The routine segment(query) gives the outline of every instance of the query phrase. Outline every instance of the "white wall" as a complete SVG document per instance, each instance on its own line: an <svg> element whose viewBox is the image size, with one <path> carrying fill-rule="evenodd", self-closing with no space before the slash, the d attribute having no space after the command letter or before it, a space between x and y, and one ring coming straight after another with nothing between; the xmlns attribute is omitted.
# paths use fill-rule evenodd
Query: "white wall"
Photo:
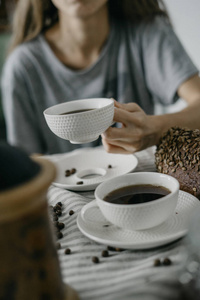
<svg viewBox="0 0 200 300"><path fill-rule="evenodd" d="M190 56L196 66L200 71L200 0L163 0L167 8L175 31L187 52ZM182 99L175 104L168 107L163 110L160 106L156 107L156 113L160 114L161 113L169 112L173 111L177 111L184 107L185 105Z"/></svg>
<svg viewBox="0 0 200 300"><path fill-rule="evenodd" d="M200 0L163 0L166 6L170 15L174 28L178 36L188 53L191 57L196 66L200 69Z"/></svg>

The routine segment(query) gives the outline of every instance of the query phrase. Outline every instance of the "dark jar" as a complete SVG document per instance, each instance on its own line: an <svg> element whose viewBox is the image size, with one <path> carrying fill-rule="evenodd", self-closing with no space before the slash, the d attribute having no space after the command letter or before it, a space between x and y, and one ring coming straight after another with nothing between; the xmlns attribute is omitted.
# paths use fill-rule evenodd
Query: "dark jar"
<svg viewBox="0 0 200 300"><path fill-rule="evenodd" d="M55 177L56 173L54 165L45 159L38 159L36 160L40 167L39 174L30 180L15 187L0 192L0 299L11 300L38 300L42 299L55 300L70 300L78 299L76 293L67 285L63 283L53 234L48 211L48 206L46 194L48 188Z"/></svg>

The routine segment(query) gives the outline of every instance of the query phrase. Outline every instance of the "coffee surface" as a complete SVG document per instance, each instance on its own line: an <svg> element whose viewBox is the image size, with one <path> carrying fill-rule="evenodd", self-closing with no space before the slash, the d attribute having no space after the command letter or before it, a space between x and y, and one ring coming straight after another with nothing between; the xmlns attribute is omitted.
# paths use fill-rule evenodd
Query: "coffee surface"
<svg viewBox="0 0 200 300"><path fill-rule="evenodd" d="M80 110L76 110L63 113L59 114L62 115L75 114L85 112L95 110L93 109L82 109Z"/></svg>
<svg viewBox="0 0 200 300"><path fill-rule="evenodd" d="M161 186L147 185L130 185L132 186L128 186L117 189L113 191L104 197L104 201L116 204L137 204L144 203L159 199L170 193L171 191L166 188Z"/></svg>

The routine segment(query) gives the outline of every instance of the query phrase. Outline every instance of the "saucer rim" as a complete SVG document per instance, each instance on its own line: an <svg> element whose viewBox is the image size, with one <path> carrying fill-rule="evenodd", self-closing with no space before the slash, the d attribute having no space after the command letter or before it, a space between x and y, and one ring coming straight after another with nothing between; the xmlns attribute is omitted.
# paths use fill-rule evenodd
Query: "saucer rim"
<svg viewBox="0 0 200 300"><path fill-rule="evenodd" d="M90 191L95 190L96 187L100 184L106 180L114 178L115 176L111 176L106 178L93 183L86 183L83 185L70 184L64 183L66 184L60 183L54 180L51 184L56 187L73 191ZM66 157L61 157L55 161L56 166L61 161L68 160L71 158L69 157L79 156L86 151L86 149L92 153L97 153L98 155L102 152L111 156L111 154L114 158L115 154L107 153L102 146L97 149L93 148L88 147L90 148L83 148L78 151L70 153L67 154ZM126 155L126 160L128 156L133 166L129 171L123 172L122 172L116 176L118 176L124 175L129 173L134 172L137 167L139 162L137 157L133 154L129 154L131 155ZM101 164L100 166L97 167L101 167Z"/></svg>
<svg viewBox="0 0 200 300"><path fill-rule="evenodd" d="M138 250L149 249L165 245L175 241L183 237L187 234L189 229L187 228L180 230L177 232L173 234L173 231L170 236L162 238L158 240L147 241L140 241L139 243L129 242L123 242L111 240L103 239L105 238L98 237L84 230L81 226L81 222L84 222L83 218L82 220L81 212L80 212L77 217L77 225L79 229L83 234L84 235L90 239L100 244L109 245L109 246L118 247L126 249ZM189 195L190 199L190 201L196 201L196 203L199 203L199 201L195 196L184 191L180 190L179 193ZM119 228L119 230L126 231L128 231L127 230ZM162 225L162 224L159 225L155 227L158 227ZM147 229L150 230L152 229Z"/></svg>

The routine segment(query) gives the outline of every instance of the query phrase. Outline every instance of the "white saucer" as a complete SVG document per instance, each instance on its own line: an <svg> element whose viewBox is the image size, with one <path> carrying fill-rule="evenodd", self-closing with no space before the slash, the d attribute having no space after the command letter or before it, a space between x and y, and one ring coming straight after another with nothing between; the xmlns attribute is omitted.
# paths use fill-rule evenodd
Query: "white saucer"
<svg viewBox="0 0 200 300"><path fill-rule="evenodd" d="M134 170L137 166L138 162L137 158L133 155L111 154L106 152L103 147L97 148L90 148L82 149L78 151L77 150L62 156L53 162L56 164L58 173L56 179L53 183L55 186L66 189L77 191L86 191L93 190L102 182L111 178L128 173ZM65 170L71 170L72 168L76 168L76 173L65 178ZM76 184L82 180L83 184ZM111 168L108 168L110 164Z"/></svg>
<svg viewBox="0 0 200 300"><path fill-rule="evenodd" d="M182 237L187 234L188 230L188 223L195 209L199 207L200 203L198 199L190 194L182 191L179 192L179 197L177 206L173 216L172 216L166 221L160 225L156 227L146 230L138 231L134 231L124 230L109 223L103 216L99 208L97 207L93 207L86 209L88 204L83 207L84 213L84 221L80 212L77 218L77 223L78 227L83 234L89 238L99 243L111 246L116 247L127 249L146 249L155 247L163 245L169 243L178 239ZM89 220L87 223L87 219Z"/></svg>

